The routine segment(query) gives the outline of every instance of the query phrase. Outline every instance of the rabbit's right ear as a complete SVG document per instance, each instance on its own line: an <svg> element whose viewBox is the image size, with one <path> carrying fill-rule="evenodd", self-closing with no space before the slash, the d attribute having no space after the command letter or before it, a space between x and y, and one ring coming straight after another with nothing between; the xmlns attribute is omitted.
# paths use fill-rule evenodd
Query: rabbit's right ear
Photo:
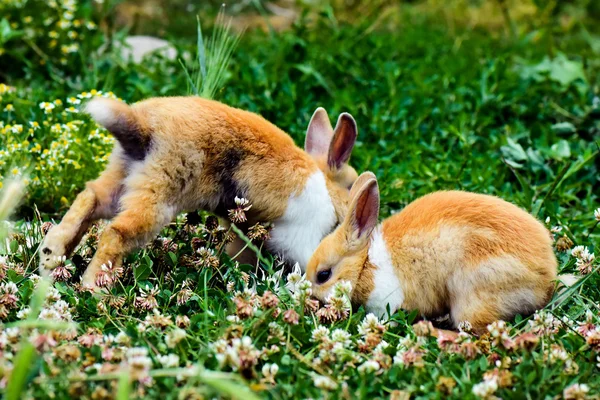
<svg viewBox="0 0 600 400"><path fill-rule="evenodd" d="M344 222L344 227L346 234L346 239L351 246L359 246L368 243L368 239L378 223L379 208L380 198L377 180L371 172L367 172L362 174L357 180L351 191L354 195Z"/></svg>
<svg viewBox="0 0 600 400"><path fill-rule="evenodd" d="M305 140L305 151L312 156L324 156L328 154L331 141L334 133L327 113L325 109L319 106L314 113L309 123Z"/></svg>

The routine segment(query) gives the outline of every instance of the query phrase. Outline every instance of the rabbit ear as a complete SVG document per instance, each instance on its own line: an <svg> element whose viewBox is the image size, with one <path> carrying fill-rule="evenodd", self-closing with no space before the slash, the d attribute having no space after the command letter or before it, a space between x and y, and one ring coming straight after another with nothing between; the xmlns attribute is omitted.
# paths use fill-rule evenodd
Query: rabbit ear
<svg viewBox="0 0 600 400"><path fill-rule="evenodd" d="M328 153L331 140L333 136L333 129L329 120L328 114L324 108L318 107L314 113L309 123L305 140L305 151L313 156L323 156Z"/></svg>
<svg viewBox="0 0 600 400"><path fill-rule="evenodd" d="M343 113L339 116L329 148L328 157L328 164L329 168L336 170L341 168L343 164L347 163L349 159L357 137L357 126L353 117L347 113Z"/></svg>
<svg viewBox="0 0 600 400"><path fill-rule="evenodd" d="M359 175L358 177L354 182L350 190L349 197L351 200L354 199L358 192L367 182L368 181L374 179L376 180L376 176L371 172L370 171L366 171Z"/></svg>
<svg viewBox="0 0 600 400"><path fill-rule="evenodd" d="M367 243L369 237L378 223L379 206L380 198L377 180L372 173L368 172L361 175L357 181L359 184L362 180L362 184L356 193L352 201L344 222L347 240L353 244L362 244ZM354 186L352 191L355 191ZM366 177L362 176L369 175Z"/></svg>

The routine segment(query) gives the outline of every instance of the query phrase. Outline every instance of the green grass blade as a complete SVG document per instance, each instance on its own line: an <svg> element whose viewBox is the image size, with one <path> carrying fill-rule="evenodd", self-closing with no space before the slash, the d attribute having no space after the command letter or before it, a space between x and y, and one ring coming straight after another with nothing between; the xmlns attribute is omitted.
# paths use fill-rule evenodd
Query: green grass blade
<svg viewBox="0 0 600 400"><path fill-rule="evenodd" d="M195 94L193 95L198 95L198 89L187 69L184 64L182 60L178 60L183 68L184 72L185 72L188 84L188 93Z"/></svg>
<svg viewBox="0 0 600 400"><path fill-rule="evenodd" d="M203 81L206 77L206 54L204 40L203 38L201 24L199 16L197 16L197 34L198 38L197 41L198 61L200 70L200 75Z"/></svg>
<svg viewBox="0 0 600 400"><path fill-rule="evenodd" d="M222 394L231 397L232 399L247 400L259 400L259 397L251 391L248 387L229 378L223 378L221 375L213 374L209 371L203 371L200 375L201 381Z"/></svg>
<svg viewBox="0 0 600 400"><path fill-rule="evenodd" d="M223 7L216 18L214 31L209 39L205 40L202 30L201 23L198 16L197 21L197 60L196 71L193 77L188 68L181 62L189 86L187 93L209 99L213 99L218 91L222 88L227 70L229 67L233 53L240 41L242 33L232 33L232 29L231 20L226 20Z"/></svg>
<svg viewBox="0 0 600 400"><path fill-rule="evenodd" d="M257 257L261 262L267 266L270 266L270 262L266 259L265 259L261 252L244 233L244 232L239 229L238 227L233 224L231 226L232 229L240 239L242 239L249 249L250 249L255 253Z"/></svg>
<svg viewBox="0 0 600 400"><path fill-rule="evenodd" d="M122 371L119 377L116 398L116 400L129 400L131 391L131 386L129 376L129 371Z"/></svg>
<svg viewBox="0 0 600 400"><path fill-rule="evenodd" d="M7 385L6 396L6 400L19 400L23 398L23 391L34 360L35 352L34 346L28 342L22 341L22 347L17 355L14 363L14 367L12 371Z"/></svg>

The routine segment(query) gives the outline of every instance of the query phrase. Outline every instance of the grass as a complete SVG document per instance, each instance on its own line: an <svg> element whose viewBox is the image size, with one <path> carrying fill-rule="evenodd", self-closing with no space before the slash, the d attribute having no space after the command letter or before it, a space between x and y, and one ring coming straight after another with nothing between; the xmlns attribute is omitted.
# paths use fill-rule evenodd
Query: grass
<svg viewBox="0 0 600 400"><path fill-rule="evenodd" d="M221 251L233 228L223 229L206 213L182 215L152 243L129 257L125 275L109 296L98 298L80 289L77 280L94 251L101 226L94 226L54 282L44 290L45 277L38 278L36 251L50 220L58 221L86 180L94 178L103 168L113 140L78 110L82 101L100 93L134 102L150 96L186 94L189 77L204 76L200 66L186 73L178 61L152 56L139 66L126 63L114 47L98 54L100 15L84 3L74 2L73 10L56 10L45 2L32 1L24 9L0 3L6 23L0 21L0 64L8 66L0 75L0 181L5 192L14 176L26 180L25 197L17 211L0 269L0 387L6 397L73 398L183 398L222 397L321 398L580 398L599 396L600 264L589 255L600 251L599 200L600 102L598 95L600 62L597 28L584 18L570 25L559 22L572 18L567 9L557 9L555 19L536 24L514 19L506 33L462 24L460 15L424 11L423 4L388 9L383 20L373 10L360 16L331 6L303 13L291 28L282 32L247 30L232 56L221 90L211 90L219 101L260 113L302 143L307 122L317 106L324 106L332 116L348 110L356 118L360 136L351 161L358 170L372 170L378 177L382 194L382 214L386 217L427 192L444 189L459 189L498 195L533 213L553 231L561 273L576 273L582 280L539 314L492 326L490 335L448 343L429 336L425 323L413 328L417 313L408 310L395 313L392 326L367 319L362 308L347 309L343 292L335 314L314 310L299 276L281 277L279 261L265 253L260 266L239 264ZM174 41L186 65L192 65L186 54L197 54L196 20L192 17L173 28ZM26 19L29 14L48 18L71 11L81 27L43 27L40 21ZM39 39L56 30L56 48ZM74 42L80 51L68 52Z"/></svg>

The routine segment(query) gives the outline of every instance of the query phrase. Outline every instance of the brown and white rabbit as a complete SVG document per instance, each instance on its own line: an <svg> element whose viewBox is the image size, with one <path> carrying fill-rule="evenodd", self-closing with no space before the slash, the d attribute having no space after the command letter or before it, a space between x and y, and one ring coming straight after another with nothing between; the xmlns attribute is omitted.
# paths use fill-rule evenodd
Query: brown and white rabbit
<svg viewBox="0 0 600 400"><path fill-rule="evenodd" d="M399 309L418 310L423 317L435 317L449 313L455 327L462 321L469 321L476 332L481 331L490 323L499 319L511 319L517 314L528 314L546 305L552 296L557 272L557 261L553 251L549 232L538 220L516 206L496 197L459 191L444 191L432 193L416 200L378 226L379 192L377 181L373 173L364 173L356 181L351 191L352 199L343 223L322 241L308 264L307 277L313 284L313 294L324 300L338 281L349 281L352 285L351 302L365 305L368 312L383 316L388 305L392 313Z"/></svg>
<svg viewBox="0 0 600 400"><path fill-rule="evenodd" d="M291 262L298 262L303 269L322 238L333 230L345 213L349 197L348 189L358 174L347 164L357 135L356 121L348 114L341 114L333 131L325 110L317 109L307 129L306 152L296 146L290 136L258 115L217 102L195 97L150 98L130 106L120 101L102 98L93 99L87 104L86 111L117 138L108 166L98 179L88 182L60 223L49 231L41 246L40 267L50 269L56 267L59 257L69 255L79 242L92 221L102 218L113 218L100 237L97 251L83 276L83 284L95 287L101 267L120 268L124 255L145 244L181 211L200 209L210 210L225 216L228 209L235 209L235 197L250 199L253 207L247 212L248 222L274 222L267 248Z"/></svg>

